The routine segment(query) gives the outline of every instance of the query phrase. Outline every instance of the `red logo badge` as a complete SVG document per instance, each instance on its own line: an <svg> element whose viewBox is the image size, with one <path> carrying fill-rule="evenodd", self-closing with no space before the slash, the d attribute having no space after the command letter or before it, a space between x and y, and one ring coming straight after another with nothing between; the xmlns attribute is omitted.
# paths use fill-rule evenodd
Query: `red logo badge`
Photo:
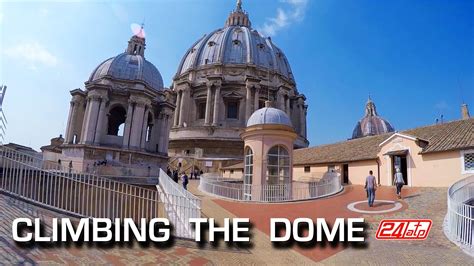
<svg viewBox="0 0 474 266"><path fill-rule="evenodd" d="M432 221L429 219L385 219L380 222L376 235L376 239L381 240L425 240L428 235L432 225Z"/></svg>

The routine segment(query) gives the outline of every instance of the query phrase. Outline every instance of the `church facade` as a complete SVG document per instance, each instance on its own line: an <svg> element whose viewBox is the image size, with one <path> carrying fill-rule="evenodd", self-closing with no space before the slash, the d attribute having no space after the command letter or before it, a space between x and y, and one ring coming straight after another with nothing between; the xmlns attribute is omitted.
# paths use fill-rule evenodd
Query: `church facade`
<svg viewBox="0 0 474 266"><path fill-rule="evenodd" d="M270 100L275 101L275 107L283 111L289 116L297 134L295 148L307 147L309 143L306 138L306 118L307 108L305 96L298 91L294 77L285 54L270 40L252 28L248 13L243 10L239 0L236 7L225 22L225 26L210 33L197 40L185 54L180 63L172 85L176 107L170 132L169 152L171 157L192 156L203 166L205 161L209 169L217 170L216 166L230 160L241 160L243 156L243 143L239 136L253 112L264 107L265 101Z"/></svg>

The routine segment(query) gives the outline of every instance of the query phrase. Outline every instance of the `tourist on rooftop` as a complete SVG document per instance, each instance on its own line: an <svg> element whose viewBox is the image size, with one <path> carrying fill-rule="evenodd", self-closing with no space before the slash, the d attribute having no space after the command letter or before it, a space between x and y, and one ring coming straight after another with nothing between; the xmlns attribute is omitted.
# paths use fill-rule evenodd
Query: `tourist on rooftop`
<svg viewBox="0 0 474 266"><path fill-rule="evenodd" d="M182 174L182 178L181 176L182 180L183 187L186 191L187 190L187 186L189 182L189 179L185 172L183 172Z"/></svg>
<svg viewBox="0 0 474 266"><path fill-rule="evenodd" d="M177 183L178 183L179 179L178 175L178 171L176 170L173 171L173 176L172 176L174 181Z"/></svg>
<svg viewBox="0 0 474 266"><path fill-rule="evenodd" d="M405 184L403 175L400 170L400 168L396 168L396 172L394 176L394 182L396 186L396 192L399 200L400 198L401 200L401 190L404 184Z"/></svg>
<svg viewBox="0 0 474 266"><path fill-rule="evenodd" d="M375 177L374 175L373 177L373 172L371 169L369 172L369 176L366 177L365 187L367 191L368 195L368 203L369 207L372 207L375 199L376 182Z"/></svg>

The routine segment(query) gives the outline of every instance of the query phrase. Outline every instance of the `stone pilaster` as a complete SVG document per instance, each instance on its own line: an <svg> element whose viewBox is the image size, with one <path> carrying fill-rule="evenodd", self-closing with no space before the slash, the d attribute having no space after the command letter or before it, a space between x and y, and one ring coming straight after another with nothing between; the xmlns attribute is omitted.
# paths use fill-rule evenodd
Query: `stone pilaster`
<svg viewBox="0 0 474 266"><path fill-rule="evenodd" d="M252 93L251 88L252 88L251 84L247 83L246 86L246 114L245 112L246 121L248 120L252 113L252 108L251 110L252 104L252 100L251 95Z"/></svg>
<svg viewBox="0 0 474 266"><path fill-rule="evenodd" d="M260 86L254 86L255 88L254 103L254 111L258 110L259 108L259 96L260 98L259 94Z"/></svg>
<svg viewBox="0 0 474 266"><path fill-rule="evenodd" d="M213 121L212 125L214 126L218 126L219 121L219 108L221 95L220 94L221 87L220 85L216 85L215 91L214 106L213 117Z"/></svg>
<svg viewBox="0 0 474 266"><path fill-rule="evenodd" d="M207 83L207 92L206 103L205 120L205 125L210 125L211 115L211 110L212 92L212 85L211 83Z"/></svg>
<svg viewBox="0 0 474 266"><path fill-rule="evenodd" d="M290 103L290 99L289 94L286 98L285 103L285 110L288 116L291 117Z"/></svg>

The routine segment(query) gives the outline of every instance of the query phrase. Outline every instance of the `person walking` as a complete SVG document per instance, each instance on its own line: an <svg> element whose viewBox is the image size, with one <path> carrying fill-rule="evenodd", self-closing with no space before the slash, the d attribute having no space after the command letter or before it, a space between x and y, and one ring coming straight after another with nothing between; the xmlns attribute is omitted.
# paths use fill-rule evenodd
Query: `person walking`
<svg viewBox="0 0 474 266"><path fill-rule="evenodd" d="M401 199L401 192L403 185L405 185L403 174L401 173L400 168L396 168L396 172L394 176L394 181L396 188L396 192L398 199Z"/></svg>
<svg viewBox="0 0 474 266"><path fill-rule="evenodd" d="M173 173L173 178L174 182L178 183L179 179L178 175L178 171L176 170L174 170Z"/></svg>
<svg viewBox="0 0 474 266"><path fill-rule="evenodd" d="M189 182L188 176L187 176L185 172L182 173L182 178L181 176L182 180L183 187L186 191L187 190L187 186Z"/></svg>
<svg viewBox="0 0 474 266"><path fill-rule="evenodd" d="M368 203L369 207L373 207L373 203L375 199L376 183L375 176L373 176L373 172L371 169L369 172L369 176L366 177L365 187L367 191L368 197Z"/></svg>

